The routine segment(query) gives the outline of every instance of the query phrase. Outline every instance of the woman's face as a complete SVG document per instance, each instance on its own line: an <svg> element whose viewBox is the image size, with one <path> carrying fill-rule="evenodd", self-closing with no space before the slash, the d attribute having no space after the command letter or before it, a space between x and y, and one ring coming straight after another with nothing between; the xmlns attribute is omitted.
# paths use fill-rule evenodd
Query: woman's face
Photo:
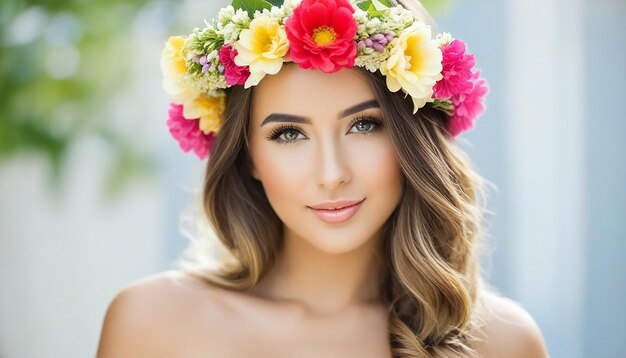
<svg viewBox="0 0 626 358"><path fill-rule="evenodd" d="M318 70L304 70L293 64L285 64L278 74L265 77L254 89L250 127L250 152L252 160L252 176L261 182L272 208L283 222L286 234L304 240L320 250L332 253L349 252L371 240L380 238L382 227L398 204L402 193L402 180L392 143L373 92L362 74L353 69L343 69L331 75ZM317 211L310 208L320 204L338 202L343 200L361 202L357 210L329 211ZM354 215L347 219L351 211Z"/></svg>

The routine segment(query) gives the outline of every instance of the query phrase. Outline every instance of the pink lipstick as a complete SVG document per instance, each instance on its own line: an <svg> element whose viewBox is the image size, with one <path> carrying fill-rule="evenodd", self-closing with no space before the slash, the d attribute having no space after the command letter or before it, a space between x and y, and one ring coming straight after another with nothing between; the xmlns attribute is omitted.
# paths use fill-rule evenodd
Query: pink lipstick
<svg viewBox="0 0 626 358"><path fill-rule="evenodd" d="M355 215L365 199L358 201L347 201L329 202L309 207L317 217L326 222L331 223L340 223L348 220Z"/></svg>

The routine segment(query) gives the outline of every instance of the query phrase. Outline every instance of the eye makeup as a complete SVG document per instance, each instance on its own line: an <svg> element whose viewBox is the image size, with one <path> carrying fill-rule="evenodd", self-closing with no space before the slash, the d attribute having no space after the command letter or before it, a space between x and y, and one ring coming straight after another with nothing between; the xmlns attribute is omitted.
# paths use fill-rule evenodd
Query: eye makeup
<svg viewBox="0 0 626 358"><path fill-rule="evenodd" d="M362 136L368 136L380 130L383 125L381 120L370 115L357 115L350 123L349 128L353 128L356 124L367 125L371 130L365 131L347 132L352 133ZM301 129L297 126L291 125L280 125L272 130L266 139L270 141L274 141L280 144L291 144L300 141L300 139L284 139L282 134L288 133L301 134L304 136Z"/></svg>

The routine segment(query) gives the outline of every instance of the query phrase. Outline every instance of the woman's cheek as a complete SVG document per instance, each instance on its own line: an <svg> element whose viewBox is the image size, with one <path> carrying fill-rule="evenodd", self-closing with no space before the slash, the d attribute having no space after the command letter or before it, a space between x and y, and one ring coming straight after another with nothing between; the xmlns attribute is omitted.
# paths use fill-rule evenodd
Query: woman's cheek
<svg viewBox="0 0 626 358"><path fill-rule="evenodd" d="M354 146L351 155L350 161L354 170L358 171L360 178L367 180L378 182L389 182L397 179L399 173L399 169L391 143L389 139L382 136L377 138L363 141L357 146Z"/></svg>
<svg viewBox="0 0 626 358"><path fill-rule="evenodd" d="M285 148L281 151L274 150L268 157L263 157L257 165L258 172L260 172L266 194L272 205L279 205L286 200L291 201L297 200L297 194L302 192L305 184L301 181L306 178L307 168L311 164L299 157L295 156L294 151L288 152L289 148ZM273 200L280 200L281 202L274 203Z"/></svg>

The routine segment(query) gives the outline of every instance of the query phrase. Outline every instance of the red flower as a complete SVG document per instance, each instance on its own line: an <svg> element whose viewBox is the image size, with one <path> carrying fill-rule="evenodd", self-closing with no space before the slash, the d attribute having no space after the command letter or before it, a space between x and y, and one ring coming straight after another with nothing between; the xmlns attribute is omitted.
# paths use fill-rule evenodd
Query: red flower
<svg viewBox="0 0 626 358"><path fill-rule="evenodd" d="M234 58L238 55L237 50L230 45L224 45L219 52L219 58L224 67L224 73L226 81L229 85L243 85L246 81L250 75L249 66L237 66L234 62Z"/></svg>
<svg viewBox="0 0 626 358"><path fill-rule="evenodd" d="M328 73L336 72L343 67L353 67L357 52L357 47L354 39L357 29L357 24L353 17L354 9L347 0L303 0L294 10L293 14L285 24L289 45L289 57L302 68L306 69L310 68L319 69Z"/></svg>

